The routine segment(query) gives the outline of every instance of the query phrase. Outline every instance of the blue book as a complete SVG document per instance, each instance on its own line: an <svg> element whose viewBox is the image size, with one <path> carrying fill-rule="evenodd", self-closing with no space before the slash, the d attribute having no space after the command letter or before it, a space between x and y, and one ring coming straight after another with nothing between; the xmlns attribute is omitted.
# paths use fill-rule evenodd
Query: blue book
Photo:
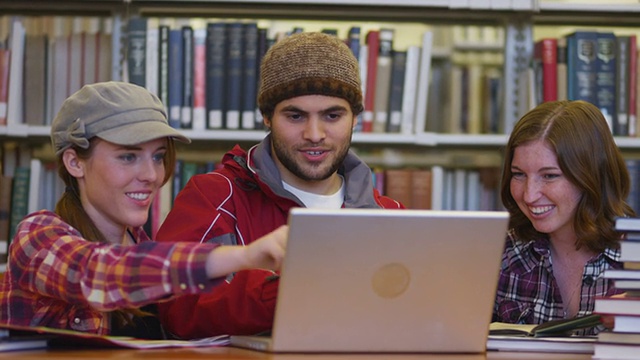
<svg viewBox="0 0 640 360"><path fill-rule="evenodd" d="M242 111L241 128L247 130L254 129L255 121L255 115L257 103L257 82L256 78L257 74L258 30L256 23L246 23L244 26L244 53L243 60L244 64L243 79L242 104Z"/></svg>
<svg viewBox="0 0 640 360"><path fill-rule="evenodd" d="M260 86L260 69L262 60L268 49L270 45L268 37L268 30L265 28L258 28L257 48L256 71L256 81L255 86L258 90ZM255 122L254 129L264 129L263 117L257 105L257 101L256 100L255 118Z"/></svg>
<svg viewBox="0 0 640 360"><path fill-rule="evenodd" d="M129 19L128 26L127 57L127 67L129 82L135 84L142 86L146 86L146 48L147 18L139 17L136 17Z"/></svg>
<svg viewBox="0 0 640 360"><path fill-rule="evenodd" d="M347 44L353 53L357 60L360 58L360 54L361 28L358 26L354 26L349 29L348 35Z"/></svg>
<svg viewBox="0 0 640 360"><path fill-rule="evenodd" d="M223 22L211 22L207 24L206 47L206 96L207 118L207 127L210 129L220 129L224 128L224 106L226 95L226 86L225 82L226 78L226 55L227 51L226 36L226 24Z"/></svg>
<svg viewBox="0 0 640 360"><path fill-rule="evenodd" d="M407 51L393 51L392 55L391 79L389 101L389 111L386 131L389 133L397 133L401 131L402 117L402 110L403 96Z"/></svg>
<svg viewBox="0 0 640 360"><path fill-rule="evenodd" d="M243 62L244 44L244 24L240 22L227 23L227 54L226 61L227 65L226 72L227 96L226 100L225 129L240 129L241 100L242 96L242 86L243 70L244 66Z"/></svg>
<svg viewBox="0 0 640 360"><path fill-rule="evenodd" d="M595 90L596 92L596 64L597 42L597 33L594 31L578 31L567 36L567 71L568 77L567 96L569 100L582 100L587 101L595 105L596 101Z"/></svg>
<svg viewBox="0 0 640 360"><path fill-rule="evenodd" d="M596 101L595 105L600 109L611 129L613 130L613 124L616 113L615 93L616 75L616 36L611 32L599 32L597 35L596 72Z"/></svg>
<svg viewBox="0 0 640 360"><path fill-rule="evenodd" d="M183 80L183 44L182 29L171 29L169 33L169 48L168 61L169 69L168 73L169 77L168 98L168 115L169 125L175 128L181 128L181 112L183 96L182 92Z"/></svg>
<svg viewBox="0 0 640 360"><path fill-rule="evenodd" d="M182 95L180 121L180 127L186 129L192 128L193 118L192 120L193 104L193 95L194 77L193 79L194 59L193 28L189 26L183 26L181 30L182 30L183 51L182 56L182 70L183 74L182 79Z"/></svg>

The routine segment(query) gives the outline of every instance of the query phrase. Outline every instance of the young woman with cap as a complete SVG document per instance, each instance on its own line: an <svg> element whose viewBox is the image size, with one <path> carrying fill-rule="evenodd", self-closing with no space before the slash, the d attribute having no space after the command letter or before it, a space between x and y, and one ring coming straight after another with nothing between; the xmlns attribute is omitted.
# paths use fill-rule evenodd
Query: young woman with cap
<svg viewBox="0 0 640 360"><path fill-rule="evenodd" d="M150 203L159 189L172 176L175 160L174 140L185 142L191 141L168 125L164 107L157 97L141 87L129 83L107 82L85 86L65 101L52 124L51 139L58 161L58 172L67 187L56 206L55 212L44 210L27 215L19 225L10 245L8 269L0 286L0 323L25 326L40 326L114 335L127 335L145 338L163 338L161 327L145 306L181 295L206 292L224 281L224 276L243 269L256 268L278 269L286 243L286 226L281 227L246 247L225 246L209 243L153 242L141 227L147 220Z"/></svg>

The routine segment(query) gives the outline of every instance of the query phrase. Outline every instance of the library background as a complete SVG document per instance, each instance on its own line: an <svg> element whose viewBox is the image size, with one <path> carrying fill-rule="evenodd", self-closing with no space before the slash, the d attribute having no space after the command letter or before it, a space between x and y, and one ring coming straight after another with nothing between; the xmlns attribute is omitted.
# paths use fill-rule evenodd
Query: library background
<svg viewBox="0 0 640 360"><path fill-rule="evenodd" d="M640 129L637 121L638 95L638 1L612 0L287 0L274 1L246 0L210 1L83 0L33 1L0 0L0 141L2 145L0 188L0 253L4 253L18 221L29 212L44 208L52 209L62 190L49 140L49 125L63 100L86 83L119 79L139 84L156 93L166 105L170 123L195 141L189 145L179 145L176 175L154 202L149 230L153 234L172 205L173 197L193 174L215 169L223 153L236 144L249 147L266 136L255 101L261 56L273 42L295 31L325 31L345 40L359 60L366 106L353 137L353 150L371 166L378 189L412 208L468 210L501 210L498 191L502 151L514 122L526 111L542 101L561 99L584 99L597 105L605 114L634 178L640 177ZM639 181L634 180L630 203L640 211Z"/></svg>

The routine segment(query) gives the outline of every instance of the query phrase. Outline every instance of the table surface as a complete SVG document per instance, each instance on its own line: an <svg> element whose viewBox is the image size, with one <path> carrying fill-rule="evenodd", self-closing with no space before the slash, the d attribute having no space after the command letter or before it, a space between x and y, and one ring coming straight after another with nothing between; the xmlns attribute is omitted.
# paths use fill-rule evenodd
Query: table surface
<svg viewBox="0 0 640 360"><path fill-rule="evenodd" d="M199 348L181 348L136 350L128 349L47 349L0 353L0 359L103 359L107 358L128 359L212 359L241 360L364 360L368 359L429 360L441 359L448 360L490 360L494 359L509 360L583 360L592 359L590 354L519 353L515 352L488 352L484 354L338 354L271 354L230 347L203 347Z"/></svg>

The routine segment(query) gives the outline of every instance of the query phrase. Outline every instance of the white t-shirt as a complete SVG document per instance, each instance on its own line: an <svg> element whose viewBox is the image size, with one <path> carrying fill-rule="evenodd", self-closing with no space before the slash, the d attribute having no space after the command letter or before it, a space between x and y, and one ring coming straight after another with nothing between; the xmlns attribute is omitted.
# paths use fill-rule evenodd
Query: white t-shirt
<svg viewBox="0 0 640 360"><path fill-rule="evenodd" d="M344 202L344 197L345 185L344 178L340 175L341 185L339 189L336 193L329 195L320 195L304 191L294 187L284 182L282 182L284 188L298 197L307 208L317 208L336 209L341 208Z"/></svg>

